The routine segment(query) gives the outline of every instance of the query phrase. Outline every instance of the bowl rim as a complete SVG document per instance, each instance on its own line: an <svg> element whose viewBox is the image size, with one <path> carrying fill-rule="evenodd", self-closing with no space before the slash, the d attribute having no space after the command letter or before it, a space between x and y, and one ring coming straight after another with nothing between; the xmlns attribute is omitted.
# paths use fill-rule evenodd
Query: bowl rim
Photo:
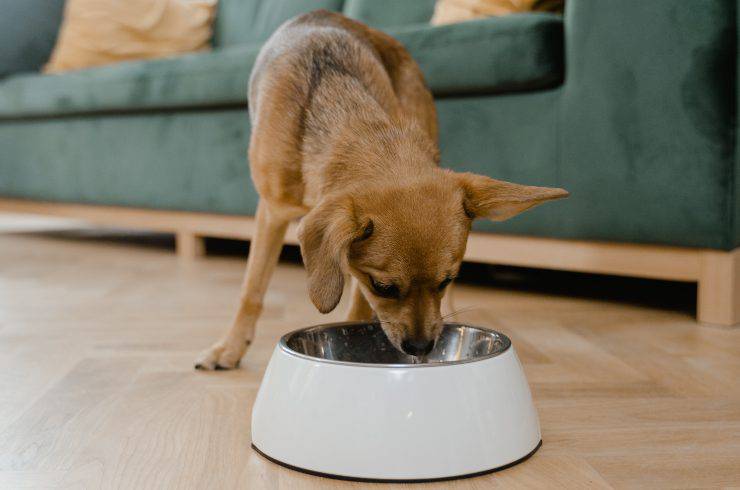
<svg viewBox="0 0 740 490"><path fill-rule="evenodd" d="M492 329L459 322L445 322L444 326L461 326L495 334L501 338L505 345L501 350L480 357L456 360L418 364L384 363L366 363L351 361L344 361L315 357L294 350L287 346L287 341L291 336L301 332L319 328L367 325L377 322L357 321L343 321L318 324L293 330L281 336L278 345L283 352L294 357L310 361L351 367L409 369L434 368L479 362L503 355L512 348L512 343L508 336L498 331Z"/></svg>

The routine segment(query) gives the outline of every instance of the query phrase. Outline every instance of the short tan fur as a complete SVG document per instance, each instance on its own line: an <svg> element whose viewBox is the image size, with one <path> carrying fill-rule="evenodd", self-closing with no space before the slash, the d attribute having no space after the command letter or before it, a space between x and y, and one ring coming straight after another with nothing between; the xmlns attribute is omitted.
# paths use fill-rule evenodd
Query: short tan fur
<svg viewBox="0 0 740 490"><path fill-rule="evenodd" d="M308 289L311 300L321 312L333 311L342 296L346 276L352 276L353 284L348 320L369 320L375 315L395 347L419 356L431 349L443 326L439 307L447 285L457 276L472 222L475 218L506 219L543 202L569 195L562 189L518 185L475 174L459 173L439 168L436 114L432 97L418 67L401 44L389 36L334 12L317 11L297 17L278 28L262 49L250 79L249 104L252 127L249 155L252 179L260 195L257 213L257 230L250 250L239 310L227 335L199 356L195 366L202 369L236 368L253 338L264 295L279 255L289 221L302 217L298 236L308 275Z"/></svg>

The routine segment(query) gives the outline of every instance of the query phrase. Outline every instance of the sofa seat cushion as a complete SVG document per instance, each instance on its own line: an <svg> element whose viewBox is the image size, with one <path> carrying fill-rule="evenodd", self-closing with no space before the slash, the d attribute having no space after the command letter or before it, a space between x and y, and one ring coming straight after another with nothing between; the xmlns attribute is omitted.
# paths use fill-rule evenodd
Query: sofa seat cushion
<svg viewBox="0 0 740 490"><path fill-rule="evenodd" d="M10 118L60 115L99 112L128 112L145 110L211 106L246 102L249 76L260 46L244 45L221 49L207 53L198 53L163 59L130 62L55 75L33 74L19 74L0 81L0 117Z"/></svg>
<svg viewBox="0 0 740 490"><path fill-rule="evenodd" d="M0 118L44 117L86 113L117 112L139 112L143 110L191 108L247 103L248 79L260 47L257 43L227 47L208 52L154 60L130 62L55 75L19 74L0 81ZM432 90L437 95L488 94L544 88L558 84L563 78L562 22L559 16L547 14L521 14L441 26L421 24L388 30L404 44L419 63Z"/></svg>
<svg viewBox="0 0 740 490"><path fill-rule="evenodd" d="M496 17L440 26L416 25L389 29L390 33L403 43L419 64L435 95L448 95L483 94L538 89L554 86L562 82L564 74L563 51L563 26L561 17L553 14L531 13Z"/></svg>

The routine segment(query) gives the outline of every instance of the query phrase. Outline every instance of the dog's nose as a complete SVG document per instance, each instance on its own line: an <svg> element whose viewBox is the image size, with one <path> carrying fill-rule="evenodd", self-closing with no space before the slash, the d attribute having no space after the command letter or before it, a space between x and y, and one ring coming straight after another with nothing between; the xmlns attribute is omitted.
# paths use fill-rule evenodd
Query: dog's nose
<svg viewBox="0 0 740 490"><path fill-rule="evenodd" d="M420 356L427 355L432 349L434 345L434 340L429 341L424 339L420 340L411 340L407 339L402 342L401 346L403 351L408 354L414 356Z"/></svg>

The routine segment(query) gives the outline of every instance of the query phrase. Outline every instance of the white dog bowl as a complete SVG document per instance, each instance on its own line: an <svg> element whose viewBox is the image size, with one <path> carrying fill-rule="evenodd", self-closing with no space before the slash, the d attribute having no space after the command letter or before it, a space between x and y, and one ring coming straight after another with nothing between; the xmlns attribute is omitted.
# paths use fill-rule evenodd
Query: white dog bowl
<svg viewBox="0 0 740 490"><path fill-rule="evenodd" d="M290 468L313 474L350 480L399 482L441 480L478 475L508 467L530 457L541 445L539 422L521 365L509 339L496 331L459 324L447 324L429 357L422 363L398 351L390 344L379 325L363 323L337 323L302 329L283 336L276 347L264 376L252 413L252 447L269 460Z"/></svg>

